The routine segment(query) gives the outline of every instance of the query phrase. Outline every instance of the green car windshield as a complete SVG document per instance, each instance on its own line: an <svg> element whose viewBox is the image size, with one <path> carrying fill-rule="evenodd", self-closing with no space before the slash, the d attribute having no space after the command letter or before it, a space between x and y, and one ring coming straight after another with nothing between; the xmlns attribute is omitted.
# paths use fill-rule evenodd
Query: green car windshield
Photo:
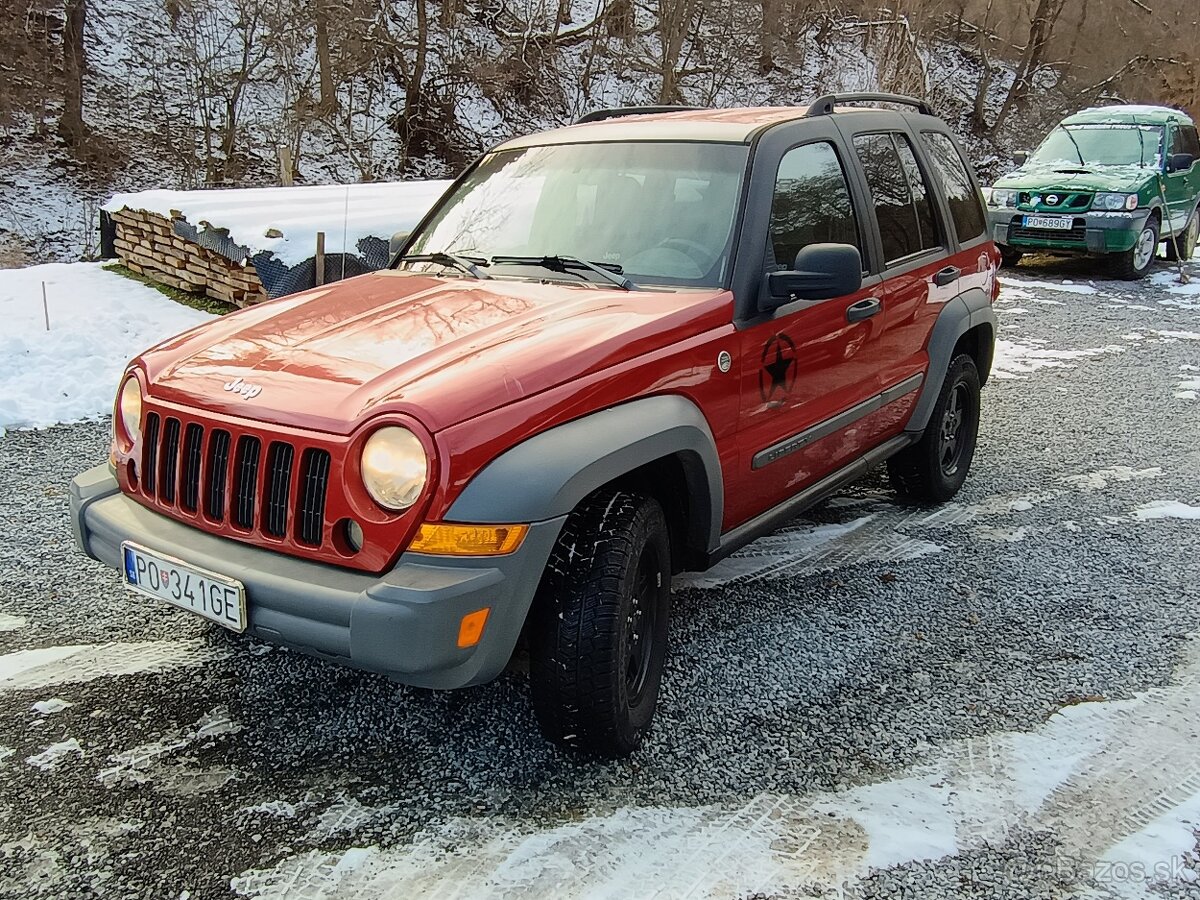
<svg viewBox="0 0 1200 900"><path fill-rule="evenodd" d="M544 271L497 257L556 257L586 261L640 284L711 287L723 284L730 262L733 225L749 151L743 144L645 141L549 145L498 151L487 156L455 190L407 248L406 256L448 253L473 261L490 277L552 277ZM604 281L578 265L568 271L549 270L559 280ZM406 267L422 270L447 270L429 259L400 262Z"/></svg>
<svg viewBox="0 0 1200 900"><path fill-rule="evenodd" d="M1030 158L1029 163L1043 166L1064 164L1090 166L1121 166L1156 167L1159 163L1163 131L1162 126L1106 124L1060 125L1055 128Z"/></svg>

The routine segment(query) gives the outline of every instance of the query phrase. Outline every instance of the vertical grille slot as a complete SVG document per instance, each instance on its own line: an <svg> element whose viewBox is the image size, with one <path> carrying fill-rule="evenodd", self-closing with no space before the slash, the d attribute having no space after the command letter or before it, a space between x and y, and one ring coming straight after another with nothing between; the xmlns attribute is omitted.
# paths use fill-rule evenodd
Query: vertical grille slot
<svg viewBox="0 0 1200 900"><path fill-rule="evenodd" d="M258 473L261 450L261 443L257 438L244 434L238 439L235 463L234 501L232 515L234 524L244 529L253 528Z"/></svg>
<svg viewBox="0 0 1200 900"><path fill-rule="evenodd" d="M310 448L304 452L301 465L301 485L302 497L298 511L297 538L300 542L313 546L320 546L322 539L325 507L331 456L326 450Z"/></svg>
<svg viewBox="0 0 1200 900"><path fill-rule="evenodd" d="M175 418L168 418L163 429L163 442L159 473L160 487L160 496L165 503L174 504L176 499L176 478L178 470L178 465L180 430L180 421Z"/></svg>
<svg viewBox="0 0 1200 900"><path fill-rule="evenodd" d="M207 516L216 521L223 521L225 508L229 455L231 440L230 432L217 428L211 434L205 468L208 476L205 509Z"/></svg>
<svg viewBox="0 0 1200 900"><path fill-rule="evenodd" d="M198 506L201 474L201 455L203 435L203 428L199 424L189 423L184 430L183 455L183 467L181 485L181 507L190 512L195 512Z"/></svg>
<svg viewBox="0 0 1200 900"><path fill-rule="evenodd" d="M156 492L157 482L158 447L160 428L160 418L158 414L152 412L147 415L146 427L144 437L144 455L141 475L143 489L147 495L153 496Z"/></svg>
<svg viewBox="0 0 1200 900"><path fill-rule="evenodd" d="M267 464L266 500L263 512L263 528L270 535L281 538L286 535L288 514L288 506L291 476L294 454L294 449L289 443L273 442L269 445Z"/></svg>

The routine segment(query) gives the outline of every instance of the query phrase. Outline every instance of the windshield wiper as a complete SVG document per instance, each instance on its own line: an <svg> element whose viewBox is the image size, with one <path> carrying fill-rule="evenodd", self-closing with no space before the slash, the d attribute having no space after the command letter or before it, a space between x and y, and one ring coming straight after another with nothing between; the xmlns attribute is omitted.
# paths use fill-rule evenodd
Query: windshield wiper
<svg viewBox="0 0 1200 900"><path fill-rule="evenodd" d="M600 276L607 282L627 291L640 289L636 284L622 274L623 271L619 265L608 263L598 264L571 256L557 255L531 256L498 255L491 258L491 264L535 265L557 272L567 273L571 269L589 271Z"/></svg>
<svg viewBox="0 0 1200 900"><path fill-rule="evenodd" d="M1084 159L1081 149L1071 133L1069 128L1064 127L1063 131L1074 146L1081 165L1088 165Z"/></svg>
<svg viewBox="0 0 1200 900"><path fill-rule="evenodd" d="M408 254L396 257L395 262L428 262L440 265L455 267L476 279L488 279L491 277L482 271L478 266L487 264L487 259L468 257L446 252L433 252L435 253Z"/></svg>

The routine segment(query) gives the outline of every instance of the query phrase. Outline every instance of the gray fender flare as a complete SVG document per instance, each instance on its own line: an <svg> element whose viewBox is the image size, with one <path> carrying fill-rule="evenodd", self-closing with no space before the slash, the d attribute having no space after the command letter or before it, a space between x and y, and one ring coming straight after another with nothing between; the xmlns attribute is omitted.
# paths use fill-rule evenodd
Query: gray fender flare
<svg viewBox="0 0 1200 900"><path fill-rule="evenodd" d="M922 390L905 430L914 434L924 431L937 401L956 346L960 338L969 331L982 325L987 326L987 343L981 346L981 358L979 362L981 382L986 381L991 368L997 324L996 316L989 297L982 288L971 288L946 304L936 321L927 346L929 366Z"/></svg>
<svg viewBox="0 0 1200 900"><path fill-rule="evenodd" d="M717 448L707 421L693 401L678 395L661 395L630 401L548 429L505 451L476 474L445 514L448 522L536 522L568 514L588 495L611 481L640 467L673 454L680 458L689 490L689 540L701 542L706 552L718 547L723 513L723 483Z"/></svg>

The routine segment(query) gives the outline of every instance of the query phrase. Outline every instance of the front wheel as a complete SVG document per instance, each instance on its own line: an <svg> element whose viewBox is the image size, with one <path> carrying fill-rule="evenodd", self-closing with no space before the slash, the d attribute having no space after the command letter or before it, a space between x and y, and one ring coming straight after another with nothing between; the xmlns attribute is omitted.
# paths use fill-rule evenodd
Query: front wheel
<svg viewBox="0 0 1200 900"><path fill-rule="evenodd" d="M1148 217L1132 247L1127 251L1112 255L1113 274L1117 277L1126 280L1135 280L1144 277L1151 267L1158 247L1160 231L1157 219L1153 215Z"/></svg>
<svg viewBox="0 0 1200 900"><path fill-rule="evenodd" d="M1001 258L1001 263L1004 268L1013 268L1018 265L1024 254L1022 251L1011 249L1004 246L1000 246Z"/></svg>
<svg viewBox="0 0 1200 900"><path fill-rule="evenodd" d="M588 498L569 517L550 559L531 613L530 646L530 676L533 707L543 734L555 743L606 757L624 757L636 750L649 730L654 714L664 662L669 618L671 569L669 533L663 509L655 499L626 491L601 491Z"/></svg>
<svg viewBox="0 0 1200 900"><path fill-rule="evenodd" d="M1200 209L1196 209L1190 218L1183 232L1177 236L1166 240L1166 258L1171 261L1190 260L1194 254L1200 234Z"/></svg>
<svg viewBox="0 0 1200 900"><path fill-rule="evenodd" d="M887 460L889 475L893 485L901 494L919 502L945 502L956 494L966 479L976 446L980 412L980 378L974 361L968 354L960 354L952 360L930 418L919 440Z"/></svg>

